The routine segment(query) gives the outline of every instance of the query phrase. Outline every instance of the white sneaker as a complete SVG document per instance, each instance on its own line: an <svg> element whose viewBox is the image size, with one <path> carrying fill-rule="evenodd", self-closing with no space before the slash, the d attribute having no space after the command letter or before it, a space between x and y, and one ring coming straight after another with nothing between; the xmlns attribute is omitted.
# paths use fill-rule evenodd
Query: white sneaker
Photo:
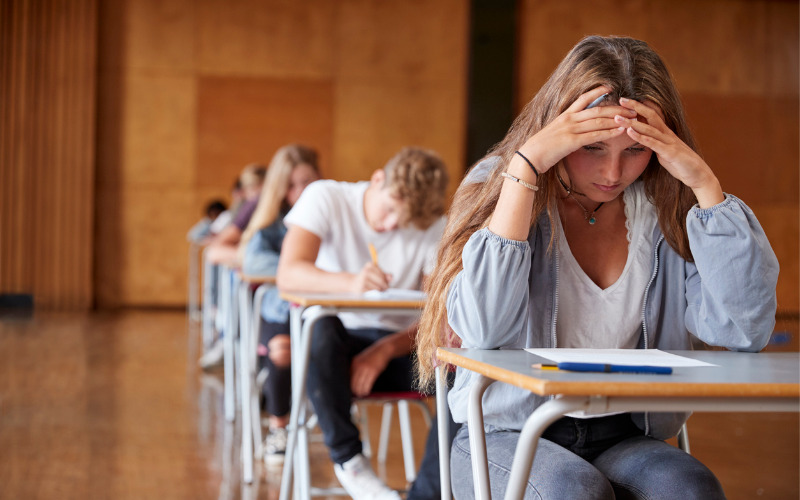
<svg viewBox="0 0 800 500"><path fill-rule="evenodd" d="M387 487L375 474L367 458L363 454L358 454L342 465L334 464L334 471L340 483L351 497L355 500L401 500L400 495L395 491Z"/></svg>
<svg viewBox="0 0 800 500"><path fill-rule="evenodd" d="M224 347L222 339L218 339L201 357L198 362L198 364L202 369L207 370L222 364L224 355Z"/></svg>
<svg viewBox="0 0 800 500"><path fill-rule="evenodd" d="M265 440L264 447L264 462L268 465L276 465L284 463L285 454L288 438L288 430L285 428L271 428L268 435Z"/></svg>

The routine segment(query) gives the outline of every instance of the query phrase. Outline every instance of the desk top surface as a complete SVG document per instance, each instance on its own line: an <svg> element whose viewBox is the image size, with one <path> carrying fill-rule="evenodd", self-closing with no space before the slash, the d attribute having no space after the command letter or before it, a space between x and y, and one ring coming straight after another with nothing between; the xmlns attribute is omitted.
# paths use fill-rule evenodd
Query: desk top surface
<svg viewBox="0 0 800 500"><path fill-rule="evenodd" d="M276 282L276 276L261 276L247 275L240 272L240 279L245 282L254 285L267 284L274 285Z"/></svg>
<svg viewBox="0 0 800 500"><path fill-rule="evenodd" d="M363 294L347 293L326 294L318 293L288 292L281 292L280 295L286 301L306 307L318 305L320 306L350 308L361 308L420 309L424 306L425 300L420 300L394 299L390 298L386 299L377 297L368 297Z"/></svg>
<svg viewBox="0 0 800 500"><path fill-rule="evenodd" d="M530 391L539 395L576 395L691 397L800 397L800 353L747 353L727 351L666 351L674 354L707 362L719 366L674 368L671 375L626 374L618 373L585 373L538 369L531 365L538 363L547 363L547 360L523 350L493 350L438 348L437 355L441 360L482 374L486 376Z"/></svg>

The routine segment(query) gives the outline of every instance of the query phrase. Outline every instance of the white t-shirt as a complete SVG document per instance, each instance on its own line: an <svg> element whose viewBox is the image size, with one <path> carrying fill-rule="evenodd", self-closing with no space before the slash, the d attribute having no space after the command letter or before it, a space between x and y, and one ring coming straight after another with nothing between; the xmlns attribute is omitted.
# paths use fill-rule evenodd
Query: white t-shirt
<svg viewBox="0 0 800 500"><path fill-rule="evenodd" d="M558 280L558 296L557 337L559 347L576 348L636 348L640 337L642 322L642 308L645 289L652 273L653 232L657 223L655 208L646 198L643 182L636 182L623 191L628 243L628 254L625 266L617 281L604 290L595 284L582 269L574 257L564 236L563 228L559 228L558 250L560 265ZM587 223L587 231L591 230Z"/></svg>
<svg viewBox="0 0 800 500"><path fill-rule="evenodd" d="M559 237L558 248L560 267L558 279L558 292L557 339L559 347L572 348L636 348L641 334L644 293L652 272L653 232L658 221L655 207L647 200L643 183L635 182L624 191L623 196L628 242L628 254L625 266L617 281L605 289L601 289L586 274L575 259L565 238L563 228L559 226ZM577 418L593 418L617 414L621 411L587 416L582 410L565 414Z"/></svg>
<svg viewBox="0 0 800 500"><path fill-rule="evenodd" d="M367 181L355 183L320 180L309 185L284 220L287 226L298 226L318 236L322 240L315 265L325 271L358 273L370 259L369 242L375 246L378 256L378 265L385 273L393 275L390 287L395 288L420 290L422 286L422 276L432 271L437 248L445 227L445 217L441 218L424 231L412 226L379 233L370 228L364 214L364 194L369 185ZM410 316L384 315L361 313L341 313L339 316L346 328L376 328L399 331L409 327L416 319Z"/></svg>
<svg viewBox="0 0 800 500"><path fill-rule="evenodd" d="M211 234L217 234L221 232L228 224L232 222L233 218L233 214L230 210L226 210L221 213L218 216L210 225L210 230Z"/></svg>

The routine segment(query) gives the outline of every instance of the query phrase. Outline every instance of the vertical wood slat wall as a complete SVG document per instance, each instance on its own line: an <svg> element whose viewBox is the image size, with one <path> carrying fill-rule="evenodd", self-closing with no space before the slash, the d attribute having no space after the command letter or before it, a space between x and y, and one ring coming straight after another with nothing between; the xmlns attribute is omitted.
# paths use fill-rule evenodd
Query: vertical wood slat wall
<svg viewBox="0 0 800 500"><path fill-rule="evenodd" d="M92 264L93 258L94 185L97 17L97 0L4 0L0 5L0 294L32 294L37 307L75 309L90 308L93 300Z"/></svg>

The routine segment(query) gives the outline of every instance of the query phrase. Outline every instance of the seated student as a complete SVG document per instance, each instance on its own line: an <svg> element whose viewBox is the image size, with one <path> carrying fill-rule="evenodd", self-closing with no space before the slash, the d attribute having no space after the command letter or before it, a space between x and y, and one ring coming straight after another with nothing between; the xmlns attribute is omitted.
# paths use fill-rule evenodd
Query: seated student
<svg viewBox="0 0 800 500"><path fill-rule="evenodd" d="M243 232L247 226L257 205L267 168L258 164L251 164L244 168L239 178L242 196L242 200L236 209L231 222L221 231L213 236L209 242L206 259L214 265L214 269L210 277L213 301L212 307L217 307L217 292L219 288L217 266L221 264L239 262L238 246ZM221 334L210 348L198 359L198 364L202 369L207 370L220 366L223 360L224 350L222 338L223 333L224 318L215 312L215 322Z"/></svg>
<svg viewBox="0 0 800 500"><path fill-rule="evenodd" d="M244 200L244 197L240 179L238 175L231 189L231 202L228 208L219 215L213 222L210 227L210 232L212 237L217 235L220 233L230 224L241 207ZM210 243L210 239L205 243Z"/></svg>
<svg viewBox="0 0 800 500"><path fill-rule="evenodd" d="M274 276L277 271L277 265L286 228L284 218L308 185L320 178L318 166L317 152L313 149L302 145L291 144L278 149L270 163L259 202L247 227L243 233L240 248L244 254L242 271L248 276ZM261 315L261 336L259 350L263 357L261 361L269 372L263 388L269 420L270 432L266 438L264 459L267 464L282 463L284 459L291 398L290 357L288 303L280 299L276 288L270 288L265 295Z"/></svg>
<svg viewBox="0 0 800 500"><path fill-rule="evenodd" d="M438 419L434 419L426 442L424 455L421 461L417 477L409 489L406 500L439 500L441 496L439 446L438 440L439 436ZM464 185L484 182L490 170L485 162L470 170L460 184ZM450 446L461 424L453 420L452 414L448 411L447 420L448 426L446 430L449 444ZM451 202L458 207L464 202L459 197L474 196L469 190L459 189ZM452 387L454 379L454 372L448 372L446 383L448 387ZM424 390L429 390L432 394L435 390L430 379L427 384L419 386ZM439 254L447 251L440 245ZM421 340L421 336L417 336L417 341Z"/></svg>
<svg viewBox="0 0 800 500"><path fill-rule="evenodd" d="M418 358L421 384L430 381L436 345L459 345L466 348L513 349L536 347L691 349L693 336L710 345L756 352L766 345L774 325L778 262L753 212L737 197L724 193L715 174L695 150L675 84L660 57L644 42L626 38L592 36L581 40L570 52L514 123L507 136L479 163L492 169L484 182L462 185L449 213L448 223L418 334ZM663 441L675 435L688 416L684 413L621 413L601 416L569 415L553 423L540 439L526 488L525 498L725 498L720 484L711 471L692 456ZM543 399L525 390L495 383L483 397L492 496L502 496L521 427ZM473 498L468 427L462 425L451 448L452 491L457 498ZM474 374L459 368L448 402L456 422L466 422L468 393ZM448 338L442 326L449 323L457 338Z"/></svg>
<svg viewBox="0 0 800 500"><path fill-rule="evenodd" d="M208 258L216 264L237 260L237 250L242 234L247 226L258 204L259 198L266 173L266 167L258 164L251 164L244 168L240 176L240 181L243 199L232 220L219 234L215 235L209 243Z"/></svg>
<svg viewBox="0 0 800 500"><path fill-rule="evenodd" d="M187 234L187 240L194 243L201 244L207 240L212 235L211 228L215 220L228 209L222 200L213 200L207 204L205 211L205 216L190 229Z"/></svg>
<svg viewBox="0 0 800 500"><path fill-rule="evenodd" d="M280 290L314 292L362 292L390 288L421 289L444 227L445 190L448 178L444 163L432 152L414 148L405 148L372 174L370 181L358 183L319 181L309 186L284 221L288 227L281 254L277 278ZM399 498L398 494L386 486L375 474L364 456L358 430L351 420L350 411L353 396L364 396L373 391L407 391L413 386L413 369L409 355L416 331L413 318L389 315L344 314L319 320L314 330L308 377L308 390L338 479L352 497L358 499ZM377 249L378 263L372 263L369 244Z"/></svg>

